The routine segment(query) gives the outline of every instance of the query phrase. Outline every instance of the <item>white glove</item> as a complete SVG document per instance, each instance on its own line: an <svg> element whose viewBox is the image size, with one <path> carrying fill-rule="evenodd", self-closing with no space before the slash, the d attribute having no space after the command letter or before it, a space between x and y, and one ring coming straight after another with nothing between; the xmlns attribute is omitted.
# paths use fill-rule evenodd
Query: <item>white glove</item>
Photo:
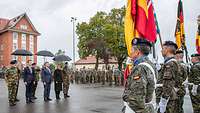
<svg viewBox="0 0 200 113"><path fill-rule="evenodd" d="M191 91L194 96L198 95L197 94L197 91L198 85L193 85L193 87L192 91Z"/></svg>
<svg viewBox="0 0 200 113"><path fill-rule="evenodd" d="M43 82L44 85L46 85L46 82Z"/></svg>
<svg viewBox="0 0 200 113"><path fill-rule="evenodd" d="M157 63L156 64L156 68L158 72L161 68L161 65Z"/></svg>
<svg viewBox="0 0 200 113"><path fill-rule="evenodd" d="M164 113L166 110L167 104L169 99L165 99L161 97L159 104L160 112L160 113Z"/></svg>
<svg viewBox="0 0 200 113"><path fill-rule="evenodd" d="M25 85L27 85L27 82L24 82Z"/></svg>

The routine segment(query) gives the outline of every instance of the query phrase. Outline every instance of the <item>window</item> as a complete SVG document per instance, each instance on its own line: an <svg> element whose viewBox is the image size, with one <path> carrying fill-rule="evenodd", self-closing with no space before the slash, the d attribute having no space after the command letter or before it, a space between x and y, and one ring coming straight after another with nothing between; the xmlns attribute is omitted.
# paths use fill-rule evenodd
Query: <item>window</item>
<svg viewBox="0 0 200 113"><path fill-rule="evenodd" d="M12 60L17 60L19 58L16 56L12 56Z"/></svg>
<svg viewBox="0 0 200 113"><path fill-rule="evenodd" d="M33 35L30 35L29 38L29 44L30 48L29 46L29 52L30 50L33 54L34 52L34 39Z"/></svg>
<svg viewBox="0 0 200 113"><path fill-rule="evenodd" d="M22 63L26 63L26 56L22 56Z"/></svg>
<svg viewBox="0 0 200 113"><path fill-rule="evenodd" d="M13 32L13 44L14 42L17 43L18 41L18 33L17 32Z"/></svg>
<svg viewBox="0 0 200 113"><path fill-rule="evenodd" d="M25 49L26 51L26 34L22 34L22 49Z"/></svg>
<svg viewBox="0 0 200 113"><path fill-rule="evenodd" d="M20 25L20 28L24 30L27 30L27 26L25 25Z"/></svg>

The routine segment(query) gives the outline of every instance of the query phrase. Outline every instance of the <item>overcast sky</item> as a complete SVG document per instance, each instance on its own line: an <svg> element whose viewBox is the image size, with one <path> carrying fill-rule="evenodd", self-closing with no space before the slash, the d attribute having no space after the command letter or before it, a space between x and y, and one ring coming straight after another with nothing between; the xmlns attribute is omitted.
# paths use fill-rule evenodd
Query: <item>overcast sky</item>
<svg viewBox="0 0 200 113"><path fill-rule="evenodd" d="M55 53L59 49L65 50L67 55L72 56L72 24L70 21L71 17L77 17L77 22L88 21L90 17L94 15L98 11L104 11L108 12L111 8L119 8L126 4L126 0L0 0L0 17L5 18L12 18L26 12L30 18L32 22L36 28L41 34L39 38L39 50L47 49ZM176 23L177 7L178 0L153 0L154 2L155 9L157 13L159 23L163 40L174 40L174 32ZM195 36L197 29L196 19L200 12L200 0L183 0L185 21L185 25L186 37L189 53L195 52ZM76 55L76 59L78 59L78 52ZM75 42L78 42L77 38Z"/></svg>

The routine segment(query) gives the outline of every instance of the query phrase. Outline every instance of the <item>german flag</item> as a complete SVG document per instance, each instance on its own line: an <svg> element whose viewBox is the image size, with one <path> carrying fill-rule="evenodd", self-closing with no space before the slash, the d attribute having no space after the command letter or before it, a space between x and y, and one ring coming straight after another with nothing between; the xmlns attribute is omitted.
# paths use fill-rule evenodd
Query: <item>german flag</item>
<svg viewBox="0 0 200 113"><path fill-rule="evenodd" d="M198 25L198 29L196 37L196 49L199 54L200 54L200 25Z"/></svg>
<svg viewBox="0 0 200 113"><path fill-rule="evenodd" d="M131 50L131 43L134 37L142 37L146 39L151 42L155 42L156 40L156 27L154 15L153 6L151 0L128 0L127 9L126 7L125 25L125 39L127 47L128 53L129 57L130 56Z"/></svg>
<svg viewBox="0 0 200 113"><path fill-rule="evenodd" d="M184 22L183 9L183 5L181 0L179 0L178 6L177 21L176 27L175 31L176 43L179 49L182 48L184 49L185 45L185 37L184 26Z"/></svg>

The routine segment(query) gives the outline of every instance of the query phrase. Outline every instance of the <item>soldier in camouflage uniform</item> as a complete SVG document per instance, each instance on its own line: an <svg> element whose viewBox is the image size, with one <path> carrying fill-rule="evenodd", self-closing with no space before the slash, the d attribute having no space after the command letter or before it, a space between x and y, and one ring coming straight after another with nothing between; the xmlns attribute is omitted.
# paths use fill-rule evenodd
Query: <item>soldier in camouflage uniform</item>
<svg viewBox="0 0 200 113"><path fill-rule="evenodd" d="M68 94L69 87L70 83L70 70L68 66L68 63L66 62L64 67L63 70L63 90L64 98L70 97Z"/></svg>
<svg viewBox="0 0 200 113"><path fill-rule="evenodd" d="M123 108L125 108L125 113L129 113L128 112L127 110L131 110L134 111L130 113L153 113L154 108L149 109L150 103L152 101L155 83L154 81L155 71L155 67L152 62L148 59L148 54L150 53L151 47L151 43L144 39L140 38L134 38L132 42L132 51L131 56L130 56L133 61L133 64L134 66L126 82L125 88L123 96L123 99L125 103L125 105L129 105ZM151 106L153 106L152 103Z"/></svg>
<svg viewBox="0 0 200 113"><path fill-rule="evenodd" d="M113 72L110 68L110 66L108 66L106 71L106 75L108 80L109 86L112 86L112 81L113 83L112 78Z"/></svg>
<svg viewBox="0 0 200 113"><path fill-rule="evenodd" d="M100 71L101 73L101 77L102 85L105 85L105 80L106 82L105 78L106 79L105 75L105 71L104 68Z"/></svg>
<svg viewBox="0 0 200 113"><path fill-rule="evenodd" d="M189 90L192 103L193 108L193 112L196 113L200 113L200 54L194 54L191 56L192 58L191 60L193 64L190 70L190 73L188 77L188 81L190 85L189 86Z"/></svg>
<svg viewBox="0 0 200 113"><path fill-rule="evenodd" d="M159 107L158 113L176 113L175 108L177 98L177 94L175 86L176 85L178 80L177 75L179 74L180 68L179 70L179 65L176 59L175 58L175 53L178 47L177 46L174 42L170 41L166 41L163 45L162 54L164 58L164 63L159 73L158 80L157 78L156 91L156 100Z"/></svg>
<svg viewBox="0 0 200 113"><path fill-rule="evenodd" d="M14 60L10 62L11 66L10 68L6 70L5 75L5 79L7 83L8 89L8 95L9 101L9 105L12 106L16 105L16 94L17 90L18 78L19 75L18 70L16 66L17 62L18 61Z"/></svg>
<svg viewBox="0 0 200 113"><path fill-rule="evenodd" d="M175 57L179 64L180 68L180 73L176 76L177 80L180 80L176 82L175 87L178 90L176 91L178 99L176 101L176 107L177 105L176 111L177 109L176 113L184 113L183 106L184 101L184 97L186 93L186 89L183 83L185 83L183 82L187 79L188 71L187 72L188 68L186 64L185 64L183 60L184 54L182 50L178 50L177 52L176 50L176 54Z"/></svg>

